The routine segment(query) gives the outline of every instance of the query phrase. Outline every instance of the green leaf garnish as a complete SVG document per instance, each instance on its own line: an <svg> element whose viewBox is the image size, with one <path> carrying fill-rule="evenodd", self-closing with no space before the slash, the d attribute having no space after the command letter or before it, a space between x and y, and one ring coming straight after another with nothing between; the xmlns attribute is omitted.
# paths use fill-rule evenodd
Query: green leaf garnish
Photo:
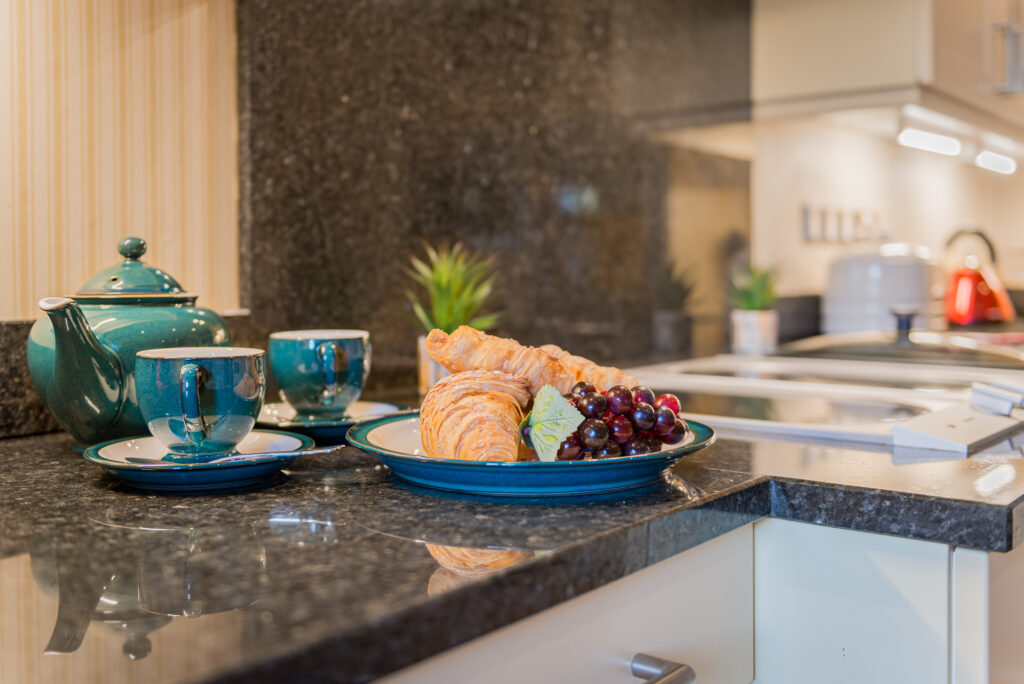
<svg viewBox="0 0 1024 684"><path fill-rule="evenodd" d="M529 417L530 433L530 440L541 461L552 462L556 460L559 447L579 426L586 418L552 386L544 385L535 397L533 408Z"/></svg>

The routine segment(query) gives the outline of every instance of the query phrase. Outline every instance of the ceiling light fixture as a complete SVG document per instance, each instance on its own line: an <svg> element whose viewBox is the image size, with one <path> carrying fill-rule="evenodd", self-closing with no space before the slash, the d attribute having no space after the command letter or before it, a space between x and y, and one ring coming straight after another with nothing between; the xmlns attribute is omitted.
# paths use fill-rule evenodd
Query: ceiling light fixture
<svg viewBox="0 0 1024 684"><path fill-rule="evenodd" d="M982 150L975 158L974 162L977 166L1000 174L1009 175L1016 172L1018 164L1014 158L988 150Z"/></svg>
<svg viewBox="0 0 1024 684"><path fill-rule="evenodd" d="M957 138L911 127L907 127L900 132L897 139L900 145L948 156L958 156L962 149L962 144Z"/></svg>

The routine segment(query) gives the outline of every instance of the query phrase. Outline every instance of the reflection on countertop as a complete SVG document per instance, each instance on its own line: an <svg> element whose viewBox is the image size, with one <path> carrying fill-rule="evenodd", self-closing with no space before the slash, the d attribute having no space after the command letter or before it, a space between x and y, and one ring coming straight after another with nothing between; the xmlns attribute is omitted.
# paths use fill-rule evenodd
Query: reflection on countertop
<svg viewBox="0 0 1024 684"><path fill-rule="evenodd" d="M890 453L827 446L724 439L678 464L671 479L653 487L594 500L499 502L433 495L394 483L375 459L353 449L302 459L274 487L231 495L160 496L130 491L72 453L68 436L52 435L0 442L0 485L5 493L0 520L0 681L158 681L237 680L299 672L330 681L365 681L417 661L611 581L767 515L1000 551L1020 542L1019 501L1024 493L1024 461L1010 452L949 461L921 460L901 465Z"/></svg>

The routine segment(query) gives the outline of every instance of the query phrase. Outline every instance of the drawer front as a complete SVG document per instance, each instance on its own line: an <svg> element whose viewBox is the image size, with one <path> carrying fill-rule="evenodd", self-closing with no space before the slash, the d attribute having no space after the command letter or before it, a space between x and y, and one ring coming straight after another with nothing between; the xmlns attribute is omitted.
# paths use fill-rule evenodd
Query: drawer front
<svg viewBox="0 0 1024 684"><path fill-rule="evenodd" d="M688 664L695 669L699 684L749 684L753 678L753 526L747 525L591 592L410 667L382 680L389 684L476 681L492 684L555 681L622 684L632 681L629 664L634 654L640 652Z"/></svg>

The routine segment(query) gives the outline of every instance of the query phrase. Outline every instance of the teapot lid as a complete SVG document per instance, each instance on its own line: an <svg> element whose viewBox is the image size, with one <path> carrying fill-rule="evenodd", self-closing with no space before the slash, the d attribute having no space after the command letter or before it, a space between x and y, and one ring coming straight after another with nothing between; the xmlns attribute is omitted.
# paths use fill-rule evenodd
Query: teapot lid
<svg viewBox="0 0 1024 684"><path fill-rule="evenodd" d="M118 251L125 258L122 262L99 271L83 284L74 298L79 301L95 301L105 303L152 303L154 299L164 303L180 302L192 303L197 296L185 292L179 283L167 273L158 268L143 263L140 259L147 249L146 241L137 237L127 237L118 242Z"/></svg>

